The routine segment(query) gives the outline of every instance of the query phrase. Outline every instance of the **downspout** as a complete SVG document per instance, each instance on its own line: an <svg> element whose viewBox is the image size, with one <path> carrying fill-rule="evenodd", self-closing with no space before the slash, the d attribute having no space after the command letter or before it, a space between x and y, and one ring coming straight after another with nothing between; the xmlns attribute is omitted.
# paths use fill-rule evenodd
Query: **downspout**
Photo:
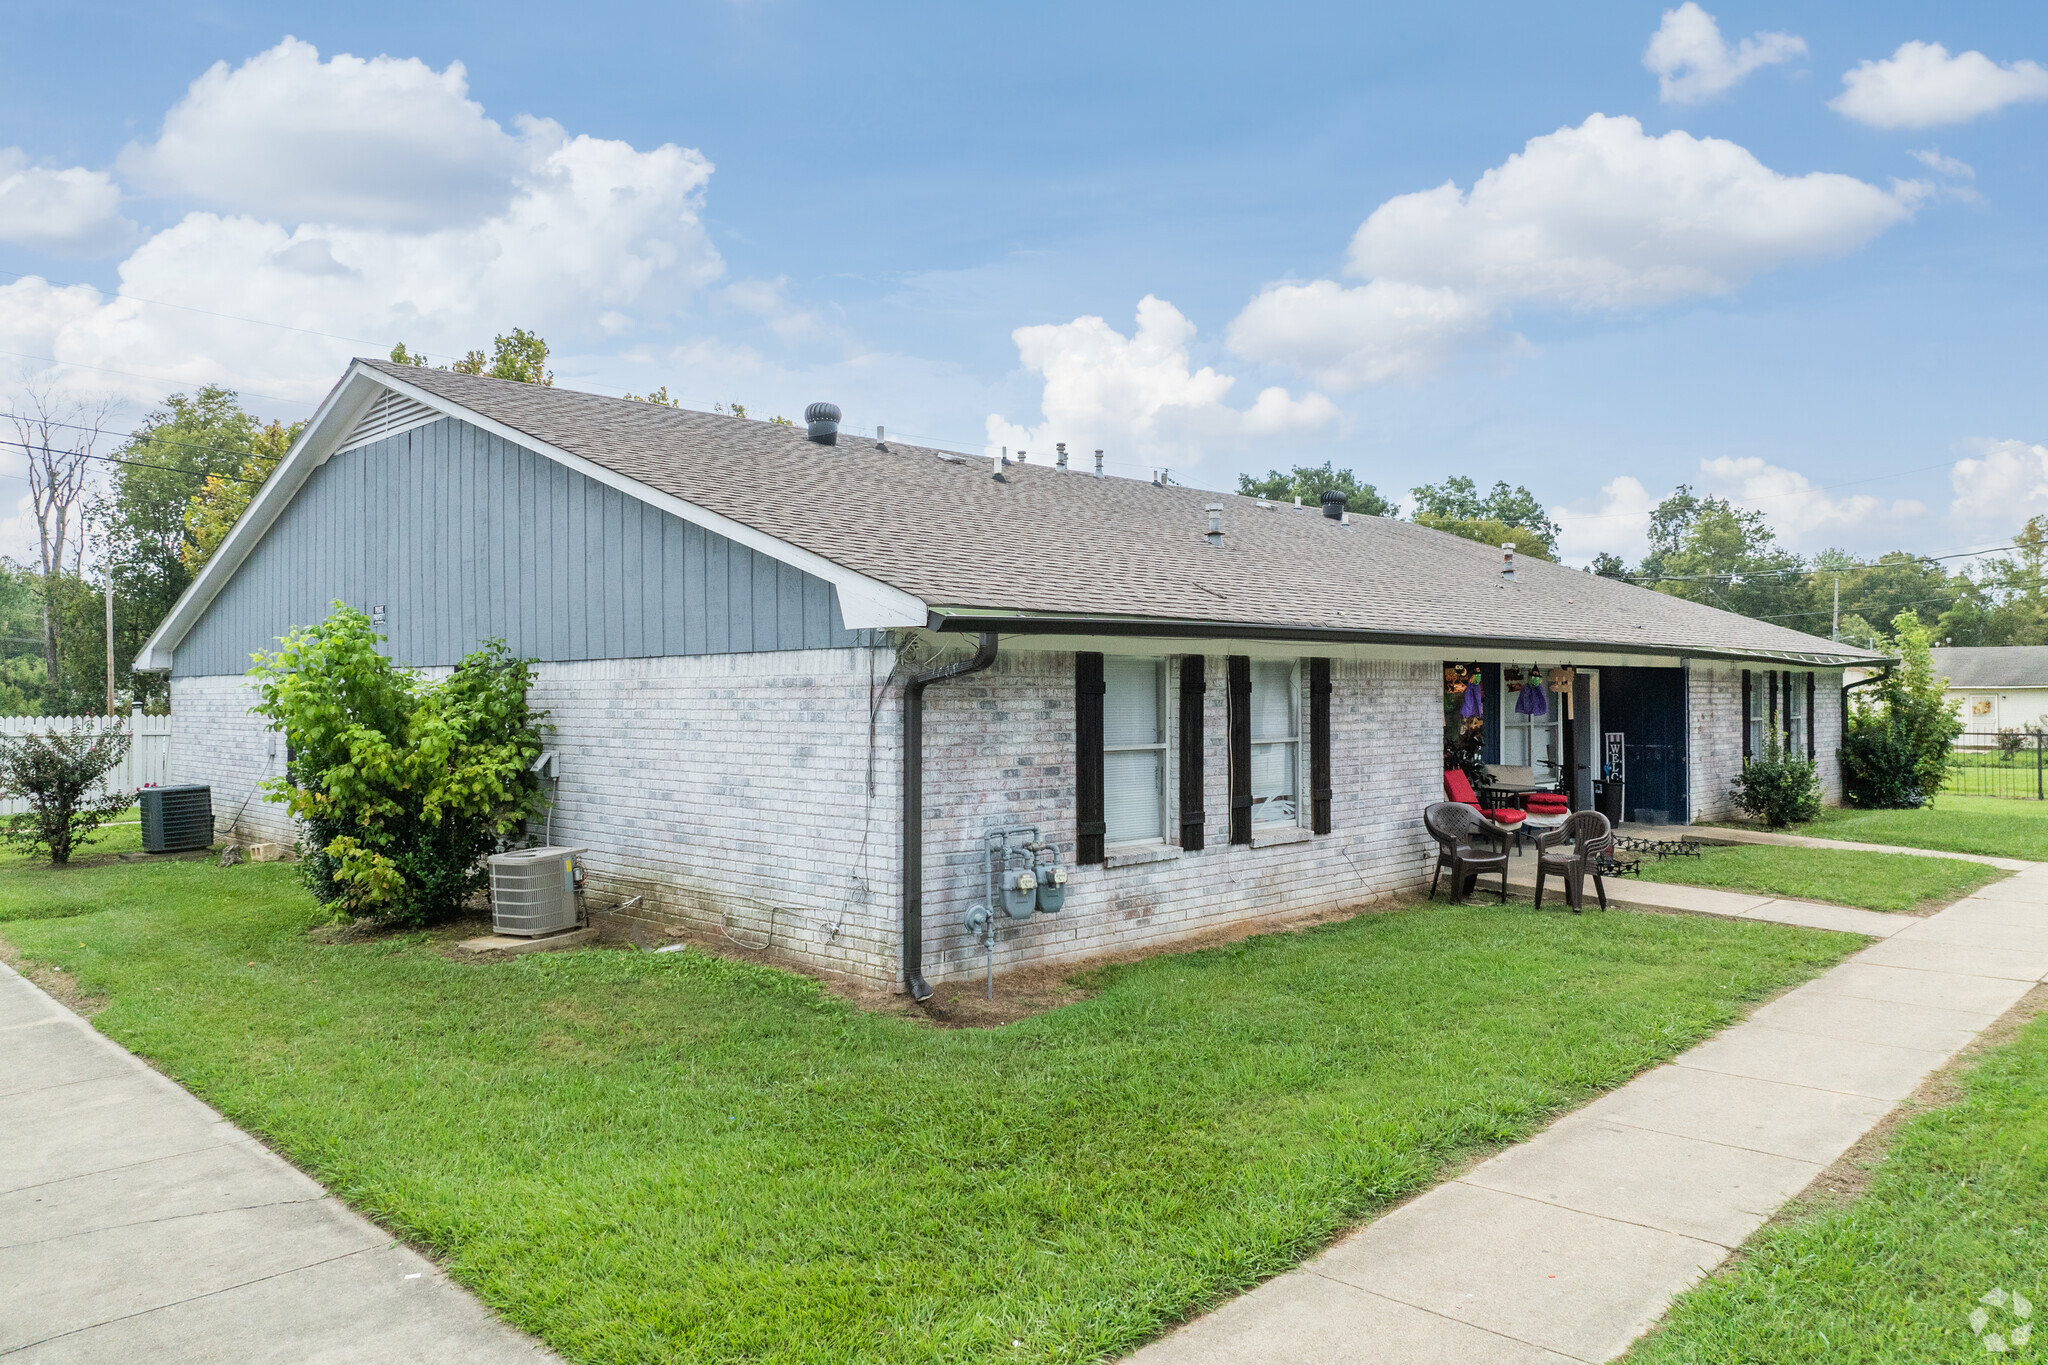
<svg viewBox="0 0 2048 1365"><path fill-rule="evenodd" d="M980 633L978 648L972 657L910 676L906 681L904 708L904 745L902 858L902 950L904 981L913 1001L927 1001L934 992L922 974L923 938L922 888L923 870L922 830L923 820L923 705L926 686L985 670L995 662L999 638L993 630Z"/></svg>

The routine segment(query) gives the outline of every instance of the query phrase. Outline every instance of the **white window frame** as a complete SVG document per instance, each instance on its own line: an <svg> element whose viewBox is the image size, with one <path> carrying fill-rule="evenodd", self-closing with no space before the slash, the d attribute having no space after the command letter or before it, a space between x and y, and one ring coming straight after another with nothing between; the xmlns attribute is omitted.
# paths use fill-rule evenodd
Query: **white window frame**
<svg viewBox="0 0 2048 1365"><path fill-rule="evenodd" d="M1108 730L1105 722L1103 750L1105 775L1109 766L1109 756L1116 753L1156 752L1158 756L1156 800L1157 821L1154 834L1137 838L1106 836L1106 845L1116 847L1166 841L1171 815L1167 803L1169 748L1174 719L1168 712L1167 670L1164 660L1139 656L1106 656L1105 661L1105 688L1104 705L1105 719L1110 710L1107 687L1111 664L1143 664L1152 667L1156 692L1155 713L1158 718L1158 742L1142 744L1113 744L1108 741ZM1105 798L1104 820L1106 825L1110 815Z"/></svg>
<svg viewBox="0 0 2048 1365"><path fill-rule="evenodd" d="M1812 720L1806 713L1806 673L1792 672L1784 676L1788 679L1784 701L1787 732L1789 736L1785 741L1787 756L1805 759L1807 750L1807 728Z"/></svg>
<svg viewBox="0 0 2048 1365"><path fill-rule="evenodd" d="M1542 718L1524 716L1514 709L1518 694L1511 701L1504 674L1499 701L1490 703L1500 707L1500 764L1509 767L1527 766L1538 781L1549 779L1561 782L1566 779L1569 756L1564 753L1563 720L1564 697L1546 692L1547 711ZM1558 758L1558 768L1547 774L1535 756L1534 740L1539 729L1548 731ZM1509 737L1511 729L1529 736L1525 748L1526 765L1510 762ZM1538 665L1524 678L1523 687L1548 688L1543 676L1546 665Z"/></svg>
<svg viewBox="0 0 2048 1365"><path fill-rule="evenodd" d="M1259 750L1285 747L1291 751L1294 793L1292 817L1261 817L1259 798L1253 793L1252 828L1306 827L1309 803L1303 799L1304 774L1302 768L1303 691L1301 662L1297 661L1253 660L1251 702L1252 716L1258 715L1257 690L1260 663L1286 662L1288 666L1287 691L1292 730L1288 738L1275 740L1253 737L1250 743L1252 771L1257 772Z"/></svg>

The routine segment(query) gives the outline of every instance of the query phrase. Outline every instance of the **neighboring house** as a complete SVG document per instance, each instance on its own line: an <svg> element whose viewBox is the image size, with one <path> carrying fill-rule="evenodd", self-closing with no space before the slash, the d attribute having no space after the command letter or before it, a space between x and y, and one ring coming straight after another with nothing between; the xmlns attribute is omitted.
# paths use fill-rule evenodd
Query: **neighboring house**
<svg viewBox="0 0 2048 1365"><path fill-rule="evenodd" d="M1932 649L1934 674L1946 680L1946 697L1954 703L1969 735L1990 734L2000 730L2021 730L2031 727L2048 728L2048 646L2010 646L2002 647L1949 647ZM1962 742L1968 746L1977 742L1967 739Z"/></svg>
<svg viewBox="0 0 2048 1365"><path fill-rule="evenodd" d="M1418 817L1440 795L1443 748L1458 707L1446 679L1479 676L1486 757L1553 770L1588 805L1611 735L1625 761L1630 814L1720 815L1743 757L1775 735L1815 756L1834 800L1842 670L1870 653L1545 562L1504 566L1500 551L1423 527L1031 464L1011 465L843 433L826 445L793 428L551 388L357 360L137 662L172 674L174 777L211 783L222 820L289 839L282 811L250 793L284 761L280 744L249 711L249 655L345 601L373 615L403 663L443 669L492 636L538 661L535 703L551 713L560 765L553 841L585 848L596 901L638 893L647 920L701 926L811 968L880 988L978 973L982 948L961 921L982 892L986 830L1034 824L1072 870L1064 911L1003 929L1001 967L1163 944L1222 926L1361 902L1426 884L1433 853ZM1569 664L1576 672L1542 718L1513 711L1504 681ZM944 663L977 670L925 683Z"/></svg>

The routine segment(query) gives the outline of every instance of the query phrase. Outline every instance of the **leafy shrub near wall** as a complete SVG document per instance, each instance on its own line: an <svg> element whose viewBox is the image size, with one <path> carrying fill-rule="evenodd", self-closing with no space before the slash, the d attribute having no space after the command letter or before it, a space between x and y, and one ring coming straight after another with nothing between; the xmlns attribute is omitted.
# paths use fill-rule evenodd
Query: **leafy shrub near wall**
<svg viewBox="0 0 2048 1365"><path fill-rule="evenodd" d="M10 844L47 855L53 864L66 864L76 847L91 842L100 823L135 802L132 792L91 793L91 789L126 756L131 740L124 731L99 729L83 722L74 722L68 733L52 732L0 738L0 794L25 801L29 809L7 818L0 834Z"/></svg>
<svg viewBox="0 0 2048 1365"><path fill-rule="evenodd" d="M1870 808L1908 808L1923 805L1937 793L1945 781L1951 748L1965 726L1953 703L1944 697L1944 681L1933 672L1930 633L1910 610L1894 618L1894 634L1880 644L1901 661L1878 685L1855 693L1840 754L1846 795L1852 805Z"/></svg>
<svg viewBox="0 0 2048 1365"><path fill-rule="evenodd" d="M1817 763L1795 753L1789 753L1773 738L1764 755L1747 761L1731 787L1731 798L1740 809L1774 829L1819 818L1823 798Z"/></svg>
<svg viewBox="0 0 2048 1365"><path fill-rule="evenodd" d="M451 917L487 883L486 856L505 847L523 823L544 808L545 797L532 765L542 749L541 714L527 705L532 661L513 658L497 639L461 661L447 679L435 682L382 656L369 618L339 603L326 622L292 632L274 653L259 654L251 675L259 684L263 701L253 709L284 734L289 745L286 775L266 784L266 794L306 823L311 849L303 868L316 898L346 915L399 926L423 926Z"/></svg>

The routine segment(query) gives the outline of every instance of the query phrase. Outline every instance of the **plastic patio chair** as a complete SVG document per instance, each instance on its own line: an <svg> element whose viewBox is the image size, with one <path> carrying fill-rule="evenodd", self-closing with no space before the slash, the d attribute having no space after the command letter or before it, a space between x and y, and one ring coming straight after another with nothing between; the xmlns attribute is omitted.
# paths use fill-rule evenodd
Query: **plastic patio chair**
<svg viewBox="0 0 2048 1365"><path fill-rule="evenodd" d="M1540 909L1546 874L1560 875L1564 879L1568 903L1574 913L1582 913L1584 880L1590 874L1595 884L1600 908L1608 908L1598 861L1602 856L1611 856L1614 846L1613 833L1607 817L1596 811L1580 811L1569 816L1560 828L1537 836L1537 874L1534 902Z"/></svg>
<svg viewBox="0 0 2048 1365"><path fill-rule="evenodd" d="M1432 899L1442 873L1447 867L1452 873L1451 898L1460 903L1475 886L1479 875L1497 873L1500 878L1500 901L1506 901L1509 833L1485 820L1477 810L1458 802L1441 802L1426 807L1423 817L1426 829L1439 847L1429 895ZM1498 843L1499 852L1484 852L1475 845L1482 839Z"/></svg>

